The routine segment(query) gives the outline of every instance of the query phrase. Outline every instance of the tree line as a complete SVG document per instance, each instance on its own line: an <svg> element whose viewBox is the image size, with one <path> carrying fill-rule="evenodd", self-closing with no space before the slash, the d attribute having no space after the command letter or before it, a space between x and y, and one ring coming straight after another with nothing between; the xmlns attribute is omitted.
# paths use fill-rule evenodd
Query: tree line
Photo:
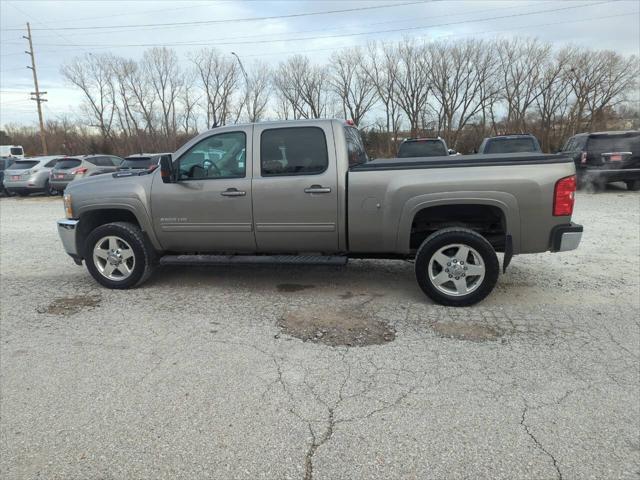
<svg viewBox="0 0 640 480"><path fill-rule="evenodd" d="M352 119L363 132L375 156L392 156L402 136L441 136L451 147L467 154L487 135L530 132L538 136L545 151L556 151L568 136L578 132L615 128L638 127L637 90L640 71L637 56L624 56L615 52L573 47L557 48L533 38L509 39L420 42L408 38L392 44L376 42L337 51L324 64L316 64L306 55L293 55L273 67L259 60L244 66L237 58L208 47L180 58L174 50L164 47L148 49L139 61L110 54L86 54L61 67L63 77L84 94L78 119L63 116L48 123L47 128L53 150L75 154L98 150L122 155L142 151L173 151L189 138L208 128L245 121L334 117ZM6 132L16 144L21 137L29 150L29 136L33 129L10 126Z"/></svg>

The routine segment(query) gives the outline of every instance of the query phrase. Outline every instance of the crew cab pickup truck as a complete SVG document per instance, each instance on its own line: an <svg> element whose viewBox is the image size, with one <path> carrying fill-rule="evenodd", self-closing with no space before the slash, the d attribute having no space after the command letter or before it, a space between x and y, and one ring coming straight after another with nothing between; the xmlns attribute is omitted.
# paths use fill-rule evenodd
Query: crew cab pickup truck
<svg viewBox="0 0 640 480"><path fill-rule="evenodd" d="M320 119L223 126L201 134L170 155L163 155L156 170L97 176L70 183L63 198L67 218L57 223L65 251L80 265L83 260L94 279L105 287L119 289L133 287L144 281L156 264L204 264L254 262L346 263L347 258L414 259L418 286L433 300L444 305L465 306L478 302L492 292L500 271L497 252L504 252L503 270L515 254L577 249L583 228L571 222L576 184L574 163L567 156L532 154L455 156L380 160L369 161L358 130L338 120Z"/></svg>

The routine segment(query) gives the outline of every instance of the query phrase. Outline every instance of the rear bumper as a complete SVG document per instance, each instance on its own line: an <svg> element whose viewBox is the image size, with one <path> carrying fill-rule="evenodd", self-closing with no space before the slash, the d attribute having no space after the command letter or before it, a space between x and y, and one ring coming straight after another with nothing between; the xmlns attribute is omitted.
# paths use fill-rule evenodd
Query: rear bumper
<svg viewBox="0 0 640 480"><path fill-rule="evenodd" d="M79 220L64 219L57 222L58 232L64 248L67 254L71 256L77 264L81 264L82 259L77 248L76 237L78 228Z"/></svg>
<svg viewBox="0 0 640 480"><path fill-rule="evenodd" d="M551 241L550 239L551 246L550 250L553 252L557 252L573 250L577 249L580 243L583 231L583 226L573 223L554 227L551 233Z"/></svg>
<svg viewBox="0 0 640 480"><path fill-rule="evenodd" d="M41 182L36 179L10 180L6 177L3 182L5 188L9 190L26 190L39 191L44 189L44 182Z"/></svg>
<svg viewBox="0 0 640 480"><path fill-rule="evenodd" d="M68 185L72 180L57 180L51 179L50 181L50 185L55 189L59 191L63 191Z"/></svg>
<svg viewBox="0 0 640 480"><path fill-rule="evenodd" d="M640 168L630 168L608 169L601 169L595 168L591 169L587 168L588 169L582 169L578 171L578 175L580 175L582 179L589 180L596 180L608 182L638 180L640 180Z"/></svg>

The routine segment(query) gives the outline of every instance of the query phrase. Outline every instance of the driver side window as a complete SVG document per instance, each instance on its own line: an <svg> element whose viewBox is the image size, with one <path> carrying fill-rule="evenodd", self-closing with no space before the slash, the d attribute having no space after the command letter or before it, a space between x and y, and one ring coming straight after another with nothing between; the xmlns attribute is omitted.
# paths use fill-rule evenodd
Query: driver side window
<svg viewBox="0 0 640 480"><path fill-rule="evenodd" d="M229 132L215 135L205 138L192 147L180 157L180 179L183 180L198 179L196 180L223 178L244 178L246 171L246 137L244 132Z"/></svg>

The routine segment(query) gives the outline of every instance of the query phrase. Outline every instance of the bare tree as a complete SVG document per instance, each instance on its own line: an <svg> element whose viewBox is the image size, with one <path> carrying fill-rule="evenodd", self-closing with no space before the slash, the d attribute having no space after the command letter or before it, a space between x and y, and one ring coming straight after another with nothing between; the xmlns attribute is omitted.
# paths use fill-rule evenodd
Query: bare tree
<svg viewBox="0 0 640 480"><path fill-rule="evenodd" d="M442 135L452 147L456 148L459 136L467 124L482 111L487 102L497 94L497 88L495 80L497 62L487 43L482 41L474 40L470 40L457 44L434 43L428 47L430 64L429 75L431 89L438 114L438 133Z"/></svg>
<svg viewBox="0 0 640 480"><path fill-rule="evenodd" d="M417 136L420 124L428 105L428 95L430 91L429 74L429 68L426 47L409 39L405 39L397 44L394 52L398 60L398 66L395 76L395 100L408 118L412 136Z"/></svg>
<svg viewBox="0 0 640 480"><path fill-rule="evenodd" d="M247 113L247 118L249 122L258 122L262 120L266 113L272 86L272 75L270 67L266 64L261 62L256 62L251 67L249 71L247 80L245 82L245 89L244 102Z"/></svg>
<svg viewBox="0 0 640 480"><path fill-rule="evenodd" d="M552 50L549 44L542 44L536 39L516 39L500 41L496 48L500 61L501 74L503 81L503 93L507 108L507 115L506 122L508 130L526 132L526 115L540 93L538 86L544 74L544 67Z"/></svg>
<svg viewBox="0 0 640 480"><path fill-rule="evenodd" d="M240 72L237 64L233 59L224 56L214 49L202 49L193 59L201 84L200 85L204 92L206 101L207 125L211 128L224 125L228 122L234 109L233 95L239 86Z"/></svg>
<svg viewBox="0 0 640 480"><path fill-rule="evenodd" d="M274 77L274 86L280 98L280 102L284 101L287 105L287 116L290 110L293 118L321 118L326 114L328 103L328 74L324 68L312 65L307 57L296 55L281 63Z"/></svg>
<svg viewBox="0 0 640 480"><path fill-rule="evenodd" d="M147 76L160 105L162 116L162 129L165 136L166 134L166 146L172 148L177 147L171 139L174 138L177 130L177 119L176 104L183 86L182 74L175 51L164 47L155 47L145 52L143 56L142 63L144 71Z"/></svg>
<svg viewBox="0 0 640 480"><path fill-rule="evenodd" d="M390 154L395 150L393 141L397 139L401 123L399 106L396 101L396 91L395 86L398 69L398 60L394 53L395 49L383 45L380 49L376 43L370 43L368 46L368 54L364 68L365 72L374 86L377 100L381 102L384 107L385 113L385 123L387 135L387 139L386 154Z"/></svg>
<svg viewBox="0 0 640 480"><path fill-rule="evenodd" d="M83 57L76 58L69 64L62 66L61 75L80 89L85 97L84 109L93 126L99 128L102 138L107 140L111 135L114 116L114 92L111 77L110 59L109 55L87 54Z"/></svg>
<svg viewBox="0 0 640 480"><path fill-rule="evenodd" d="M344 118L350 118L356 125L360 125L364 117L374 104L376 88L370 77L367 75L362 50L358 47L344 50L333 55L330 61L331 69L330 86L340 101Z"/></svg>

